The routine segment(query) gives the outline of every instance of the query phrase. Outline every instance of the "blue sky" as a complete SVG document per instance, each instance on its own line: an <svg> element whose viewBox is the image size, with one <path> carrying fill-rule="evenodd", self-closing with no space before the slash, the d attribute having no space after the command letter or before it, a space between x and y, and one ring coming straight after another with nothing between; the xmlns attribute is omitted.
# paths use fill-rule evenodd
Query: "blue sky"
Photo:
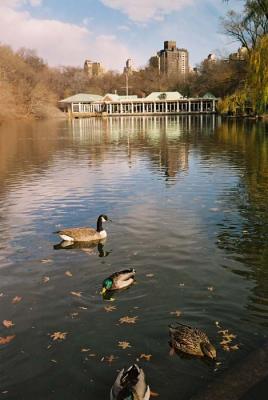
<svg viewBox="0 0 268 400"><path fill-rule="evenodd" d="M0 32L1 42L10 45L15 49L25 47L34 49L51 65L69 65L82 66L86 58L102 62L107 69L113 69L122 70L126 58L132 58L135 66L139 67L145 65L150 57L163 47L163 40L176 40L178 47L183 47L188 49L190 53L190 62L193 67L212 52L228 53L238 48L238 43L231 43L230 39L222 34L220 26L220 17L225 15L228 7L222 0L0 0ZM239 1L231 0L231 6L239 7Z"/></svg>

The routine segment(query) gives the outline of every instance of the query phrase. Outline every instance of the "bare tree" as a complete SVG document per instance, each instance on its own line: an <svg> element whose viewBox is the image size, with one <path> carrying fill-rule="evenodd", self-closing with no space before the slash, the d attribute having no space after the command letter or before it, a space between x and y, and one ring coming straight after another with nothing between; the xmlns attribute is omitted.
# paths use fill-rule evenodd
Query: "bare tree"
<svg viewBox="0 0 268 400"><path fill-rule="evenodd" d="M222 21L223 27L226 34L242 44L241 45L245 47L249 50L255 47L259 38L268 33L268 0L246 0L244 4L244 10L242 14L238 14L238 13L232 10L228 12L226 17ZM226 2L229 0L223 0Z"/></svg>

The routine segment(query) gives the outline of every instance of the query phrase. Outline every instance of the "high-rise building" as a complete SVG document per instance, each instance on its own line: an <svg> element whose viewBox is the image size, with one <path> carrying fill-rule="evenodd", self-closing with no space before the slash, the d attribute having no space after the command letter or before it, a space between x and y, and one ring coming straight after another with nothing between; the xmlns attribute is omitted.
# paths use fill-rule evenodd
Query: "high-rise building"
<svg viewBox="0 0 268 400"><path fill-rule="evenodd" d="M84 65L84 70L86 74L87 74L89 78L96 76L100 76L103 75L104 71L104 69L100 62L94 62L89 60L85 60Z"/></svg>
<svg viewBox="0 0 268 400"><path fill-rule="evenodd" d="M177 48L176 41L164 41L164 49L160 50L157 54L157 56L152 57L150 60L150 65L155 67L158 62L158 66L160 73L170 75L184 75L189 73L189 53L187 49L181 48Z"/></svg>

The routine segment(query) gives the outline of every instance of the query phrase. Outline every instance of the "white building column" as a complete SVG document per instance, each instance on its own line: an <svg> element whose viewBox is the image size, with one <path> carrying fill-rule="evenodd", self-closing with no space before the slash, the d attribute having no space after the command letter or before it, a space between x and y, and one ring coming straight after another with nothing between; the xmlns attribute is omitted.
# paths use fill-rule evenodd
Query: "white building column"
<svg viewBox="0 0 268 400"><path fill-rule="evenodd" d="M188 104L188 112L191 112L191 102L189 99Z"/></svg>
<svg viewBox="0 0 268 400"><path fill-rule="evenodd" d="M156 113L156 103L154 101L153 106L153 112Z"/></svg>
<svg viewBox="0 0 268 400"><path fill-rule="evenodd" d="M145 105L143 101L142 103L142 111L143 115L145 111Z"/></svg>
<svg viewBox="0 0 268 400"><path fill-rule="evenodd" d="M120 104L120 114L124 113L123 112L123 108L121 102Z"/></svg>
<svg viewBox="0 0 268 400"><path fill-rule="evenodd" d="M134 107L132 102L131 104L131 111L132 115L134 111Z"/></svg>
<svg viewBox="0 0 268 400"><path fill-rule="evenodd" d="M168 111L168 104L166 100L165 102L165 113L169 112Z"/></svg>
<svg viewBox="0 0 268 400"><path fill-rule="evenodd" d="M215 105L215 101L213 98L213 102L212 111L215 112L216 111L215 107L216 103Z"/></svg>
<svg viewBox="0 0 268 400"><path fill-rule="evenodd" d="M79 112L81 112L81 103L79 101Z"/></svg>
<svg viewBox="0 0 268 400"><path fill-rule="evenodd" d="M203 113L203 100L201 100L200 105L200 112Z"/></svg>

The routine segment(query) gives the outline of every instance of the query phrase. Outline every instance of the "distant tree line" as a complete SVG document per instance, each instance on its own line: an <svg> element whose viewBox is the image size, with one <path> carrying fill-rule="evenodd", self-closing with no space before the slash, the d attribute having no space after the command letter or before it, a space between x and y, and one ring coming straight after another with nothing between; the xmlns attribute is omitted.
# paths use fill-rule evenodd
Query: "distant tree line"
<svg viewBox="0 0 268 400"><path fill-rule="evenodd" d="M207 91L223 99L220 106L222 111L234 113L238 108L243 113L248 109L257 114L267 112L268 80L268 0L244 0L244 10L240 15L231 10L222 21L225 33L237 40L242 46L248 49L248 56L244 61L221 58L213 62L203 61L195 71L186 75L174 76L160 75L158 69L149 64L129 76L129 94L135 94L141 97L145 96L154 91L178 91L186 97L203 96ZM77 93L93 93L102 95L110 93L126 94L126 78L124 74L110 71L101 76L89 78L82 68L68 67L51 68L32 50L22 48L15 53L9 46L0 45L0 120L8 118L42 118L60 115L57 106L57 101Z"/></svg>

